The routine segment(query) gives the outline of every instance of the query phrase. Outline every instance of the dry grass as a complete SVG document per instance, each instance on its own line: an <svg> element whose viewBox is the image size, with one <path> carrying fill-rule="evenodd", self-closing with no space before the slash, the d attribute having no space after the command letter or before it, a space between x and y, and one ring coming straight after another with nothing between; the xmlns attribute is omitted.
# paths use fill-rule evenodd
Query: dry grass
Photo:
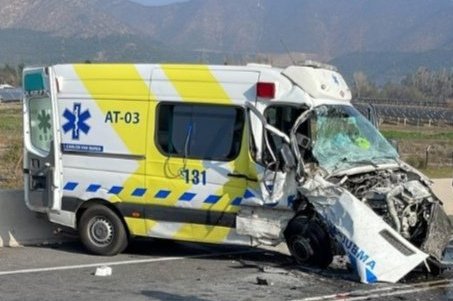
<svg viewBox="0 0 453 301"><path fill-rule="evenodd" d="M0 188L19 188L23 186L22 167L22 156L23 152L22 135L22 108L21 104L0 104Z"/></svg>
<svg viewBox="0 0 453 301"><path fill-rule="evenodd" d="M433 177L439 178L447 176L452 178L453 172L453 129L450 127L430 127L426 126L422 127L412 126L401 127L389 126L380 127L382 132L387 138L398 142L399 151L402 158L414 167L426 170L427 174ZM427 153L428 151L428 164L426 164Z"/></svg>

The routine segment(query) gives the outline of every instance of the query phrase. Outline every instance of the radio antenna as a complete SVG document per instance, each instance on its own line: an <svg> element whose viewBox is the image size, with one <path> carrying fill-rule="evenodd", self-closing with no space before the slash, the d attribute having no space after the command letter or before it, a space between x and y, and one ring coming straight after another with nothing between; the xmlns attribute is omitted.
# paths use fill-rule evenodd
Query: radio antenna
<svg viewBox="0 0 453 301"><path fill-rule="evenodd" d="M293 65L296 65L296 63L289 50L287 46L284 42L282 38L280 38L280 42L286 51Z"/></svg>

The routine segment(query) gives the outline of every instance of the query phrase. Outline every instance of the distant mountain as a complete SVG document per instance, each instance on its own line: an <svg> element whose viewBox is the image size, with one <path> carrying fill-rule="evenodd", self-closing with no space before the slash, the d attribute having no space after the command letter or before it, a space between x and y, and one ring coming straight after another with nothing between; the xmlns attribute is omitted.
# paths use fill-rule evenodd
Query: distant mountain
<svg viewBox="0 0 453 301"><path fill-rule="evenodd" d="M56 36L89 38L90 37L105 37L110 35L133 34L135 31L129 28L127 24L110 15L107 11L99 9L96 5L96 1L90 0L0 0L0 29L25 29L49 33Z"/></svg>
<svg viewBox="0 0 453 301"><path fill-rule="evenodd" d="M0 62L20 61L25 62L57 62L71 60L108 60L147 61L154 59L166 61L206 61L220 63L226 60L237 62L252 60L259 54L274 54L279 57L286 52L303 54L326 61L337 63L349 74L358 69L375 74L380 81L399 78L402 72L415 68L421 64L440 67L439 58L453 50L453 0L224 0L194 0L162 6L145 6L126 0L0 0ZM445 65L448 69L453 65Z"/></svg>
<svg viewBox="0 0 453 301"><path fill-rule="evenodd" d="M160 43L134 35L112 35L104 37L96 37L84 38L74 37L68 38L62 37L58 37L45 33L22 29L8 29L6 30L0 30L0 64L8 64L12 66L21 64L30 65L35 65L89 61L96 62L136 62L140 63L151 62L163 62L167 61L176 62L197 60L198 57L196 53L188 52L181 52L176 49L172 49Z"/></svg>
<svg viewBox="0 0 453 301"><path fill-rule="evenodd" d="M130 1L134 2L149 6L159 6L171 4L179 2L185 2L190 0L132 0Z"/></svg>
<svg viewBox="0 0 453 301"><path fill-rule="evenodd" d="M184 48L229 52L284 52L286 47L291 51L317 53L326 59L357 51L424 51L442 48L453 48L453 1L449 0L281 0L193 0L188 2L162 7L142 7L132 6L125 1L115 1L110 5L104 5L107 11L128 26L166 44Z"/></svg>
<svg viewBox="0 0 453 301"><path fill-rule="evenodd" d="M421 52L357 52L338 57L329 62L338 67L341 72L346 76L348 82L352 82L353 73L359 70L364 72L370 80L379 84L384 84L388 82L398 82L408 74L413 73L421 66L424 66L434 70L446 69L448 71L453 69L453 50L446 50L440 49Z"/></svg>

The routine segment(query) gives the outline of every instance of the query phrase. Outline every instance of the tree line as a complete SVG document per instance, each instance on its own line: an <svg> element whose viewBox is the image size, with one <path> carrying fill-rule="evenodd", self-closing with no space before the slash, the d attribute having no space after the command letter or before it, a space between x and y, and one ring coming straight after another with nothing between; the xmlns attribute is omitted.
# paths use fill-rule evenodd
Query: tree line
<svg viewBox="0 0 453 301"><path fill-rule="evenodd" d="M22 71L25 65L21 64L16 67L14 67L8 64L6 64L2 67L0 67L0 84L8 84L14 86L21 86Z"/></svg>
<svg viewBox="0 0 453 301"><path fill-rule="evenodd" d="M353 77L352 90L354 98L382 98L393 99L416 100L422 100L439 101L444 102L448 100L453 100L453 68L450 69L432 70L426 67L419 67L414 73L406 75L399 83L388 83L382 86L378 86L374 83L368 80L367 76L362 72L354 72Z"/></svg>
<svg viewBox="0 0 453 301"><path fill-rule="evenodd" d="M389 83L379 86L369 80L366 74L360 71L354 73L351 88L354 98L380 98L393 99L416 100L445 101L453 98L453 69L431 70L426 67L419 67L414 73L406 75L399 83ZM15 67L5 63L3 66L0 66L0 84L9 84L13 86L21 86L21 76L24 65L23 63Z"/></svg>

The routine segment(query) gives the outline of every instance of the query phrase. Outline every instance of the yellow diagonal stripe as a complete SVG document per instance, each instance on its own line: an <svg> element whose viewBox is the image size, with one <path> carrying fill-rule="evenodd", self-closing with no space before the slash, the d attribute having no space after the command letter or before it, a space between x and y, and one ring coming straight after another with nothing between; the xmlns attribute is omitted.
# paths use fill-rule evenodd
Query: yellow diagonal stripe
<svg viewBox="0 0 453 301"><path fill-rule="evenodd" d="M145 155L146 151L146 144L143 140L146 136L149 99L154 99L154 96L134 65L104 64L106 65L74 65L74 69L90 95L104 115L111 110L129 112L136 112L140 114L140 123L133 125L127 124L120 122L110 124L131 154ZM144 202L145 199L138 198L131 196L133 190L138 187L143 187L145 184L145 161L139 161L139 166L128 178L123 184L124 190L119 194L119 198L124 201L140 202ZM129 230L134 235L146 235L146 230L144 221L139 219L126 218ZM103 119L98 122L104 122Z"/></svg>
<svg viewBox="0 0 453 301"><path fill-rule="evenodd" d="M232 101L222 85L206 65L162 65L161 67L168 79L172 84L182 100L189 102L197 102L213 104L232 104ZM209 226L190 224L184 224L174 236L176 239L200 241L218 243L225 241L231 229L217 226ZM217 202L216 206L210 205L203 205L199 209L207 212L211 210L219 210L228 212L235 209L230 206L231 198L238 194L238 189L231 186L228 181L217 189L216 195L223 195L222 199ZM229 162L230 169L233 170L234 164L239 162L245 154L241 154L235 163ZM203 169L202 161L193 160L202 169Z"/></svg>
<svg viewBox="0 0 453 301"><path fill-rule="evenodd" d="M147 125L148 101L150 97L154 99L154 96L133 64L123 65L110 64L100 65L74 65L75 70L84 85L103 113L105 114L110 110L117 110L132 111L140 113L142 124L137 128L138 132L131 134L131 130L130 126L123 123L112 123L112 126L121 138L129 150L131 154L138 154L143 155L145 151L145 144L142 138L145 134ZM145 103L136 102L120 101L126 99L135 99L147 102Z"/></svg>
<svg viewBox="0 0 453 301"><path fill-rule="evenodd" d="M186 101L206 102L213 103L232 103L228 95L222 86L214 76L207 65L162 65L161 67L167 77L172 83L182 99Z"/></svg>

